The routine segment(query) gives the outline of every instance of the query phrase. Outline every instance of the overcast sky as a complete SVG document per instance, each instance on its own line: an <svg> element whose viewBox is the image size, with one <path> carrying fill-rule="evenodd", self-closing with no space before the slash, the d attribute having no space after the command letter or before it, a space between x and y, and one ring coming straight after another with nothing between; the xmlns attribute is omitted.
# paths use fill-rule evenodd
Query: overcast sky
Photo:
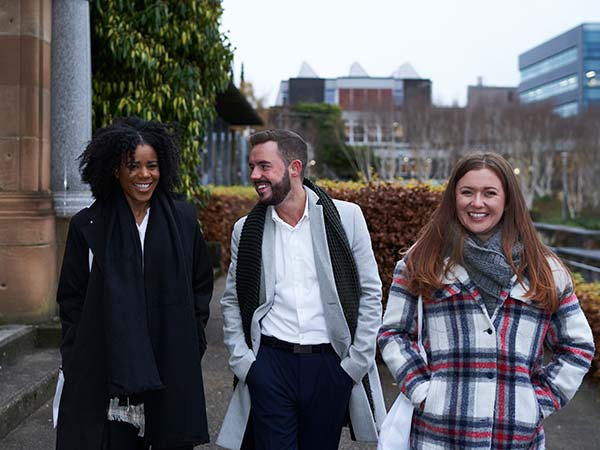
<svg viewBox="0 0 600 450"><path fill-rule="evenodd" d="M585 22L600 22L600 0L505 0L501 1L469 0L223 0L222 31L227 34L234 49L236 85L239 81L240 65L244 63L246 81L252 82L258 96L266 97L268 106L274 104L281 80L297 76L303 61L307 61L320 77L329 78L347 75L352 62L358 61L370 76L388 76L404 62L410 62L422 78L432 79L433 102L439 105L465 104L467 84L476 84L479 75L485 85L503 86L518 85L518 55L552 37Z"/></svg>

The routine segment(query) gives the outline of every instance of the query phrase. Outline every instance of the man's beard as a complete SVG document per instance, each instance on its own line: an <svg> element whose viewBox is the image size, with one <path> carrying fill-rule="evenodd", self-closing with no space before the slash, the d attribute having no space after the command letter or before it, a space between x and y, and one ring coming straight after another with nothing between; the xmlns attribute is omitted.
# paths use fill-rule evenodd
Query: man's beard
<svg viewBox="0 0 600 450"><path fill-rule="evenodd" d="M287 196L291 189L291 183L289 174L289 170L286 169L281 181L277 183L270 183L271 193L271 197L266 199L259 197L260 202L266 205L271 205L275 206L281 203Z"/></svg>

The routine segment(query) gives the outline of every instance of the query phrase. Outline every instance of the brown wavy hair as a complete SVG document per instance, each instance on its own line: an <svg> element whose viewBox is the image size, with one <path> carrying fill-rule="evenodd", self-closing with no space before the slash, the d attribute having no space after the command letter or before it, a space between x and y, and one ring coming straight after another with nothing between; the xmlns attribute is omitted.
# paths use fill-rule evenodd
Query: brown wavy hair
<svg viewBox="0 0 600 450"><path fill-rule="evenodd" d="M441 274L445 274L454 265L463 263L463 248L466 231L458 219L456 207L456 187L458 182L467 172L486 168L494 172L501 181L505 194L505 209L502 220L502 247L508 261L521 284L527 278L529 286L526 296L543 308L553 312L558 308L558 295L548 257L552 257L561 263L554 253L541 242L531 219L517 180L512 167L503 157L495 153L472 153L461 158L454 168L440 204L433 214L429 223L423 228L415 245L408 252L406 277L409 291L417 295L430 295L434 291L442 287ZM522 244L519 267L515 267L512 255L513 247L519 240ZM444 262L446 257L450 258L448 264Z"/></svg>

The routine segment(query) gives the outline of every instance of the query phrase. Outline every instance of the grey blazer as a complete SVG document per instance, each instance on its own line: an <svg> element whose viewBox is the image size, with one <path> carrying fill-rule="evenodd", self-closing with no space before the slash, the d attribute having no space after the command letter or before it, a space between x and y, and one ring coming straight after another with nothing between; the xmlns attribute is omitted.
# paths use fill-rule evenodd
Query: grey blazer
<svg viewBox="0 0 600 450"><path fill-rule="evenodd" d="M375 359L376 338L381 322L382 311L381 300L381 284L368 230L360 208L352 203L334 200L356 261L361 287L358 322L353 344L336 290L327 243L322 207L316 204L318 197L309 189L305 189L308 199L310 223L316 268L325 317L331 344L341 359L341 366L355 382L350 398L349 413L355 435L358 441L376 442L380 426L385 416L385 407ZM245 217L235 223L231 241L231 260L224 293L221 302L224 324L224 341L230 353L229 367L239 380L232 397L216 443L228 449L240 449L250 410L250 398L245 379L259 349L261 332L260 321L268 312L274 302L274 245L275 227L273 221L269 220L271 207L268 208L265 223L262 248L262 272L259 305L253 316L251 327L252 349L248 348L244 338L235 282L238 244ZM361 380L368 373L375 409L373 415Z"/></svg>

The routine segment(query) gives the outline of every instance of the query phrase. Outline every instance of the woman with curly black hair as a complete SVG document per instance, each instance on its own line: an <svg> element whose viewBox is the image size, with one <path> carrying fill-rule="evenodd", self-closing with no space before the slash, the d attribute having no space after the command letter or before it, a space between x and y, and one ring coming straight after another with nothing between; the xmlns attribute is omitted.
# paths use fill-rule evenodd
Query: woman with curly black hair
<svg viewBox="0 0 600 450"><path fill-rule="evenodd" d="M64 378L57 428L57 450L78 450L191 449L195 445L209 441L201 367L201 359L206 347L204 330L208 317L213 278L207 248L199 228L195 208L169 193L177 185L180 160L179 144L172 127L156 122L133 118L122 118L99 130L80 157L81 178L90 186L96 201L71 219L57 296L63 332L61 348Z"/></svg>

